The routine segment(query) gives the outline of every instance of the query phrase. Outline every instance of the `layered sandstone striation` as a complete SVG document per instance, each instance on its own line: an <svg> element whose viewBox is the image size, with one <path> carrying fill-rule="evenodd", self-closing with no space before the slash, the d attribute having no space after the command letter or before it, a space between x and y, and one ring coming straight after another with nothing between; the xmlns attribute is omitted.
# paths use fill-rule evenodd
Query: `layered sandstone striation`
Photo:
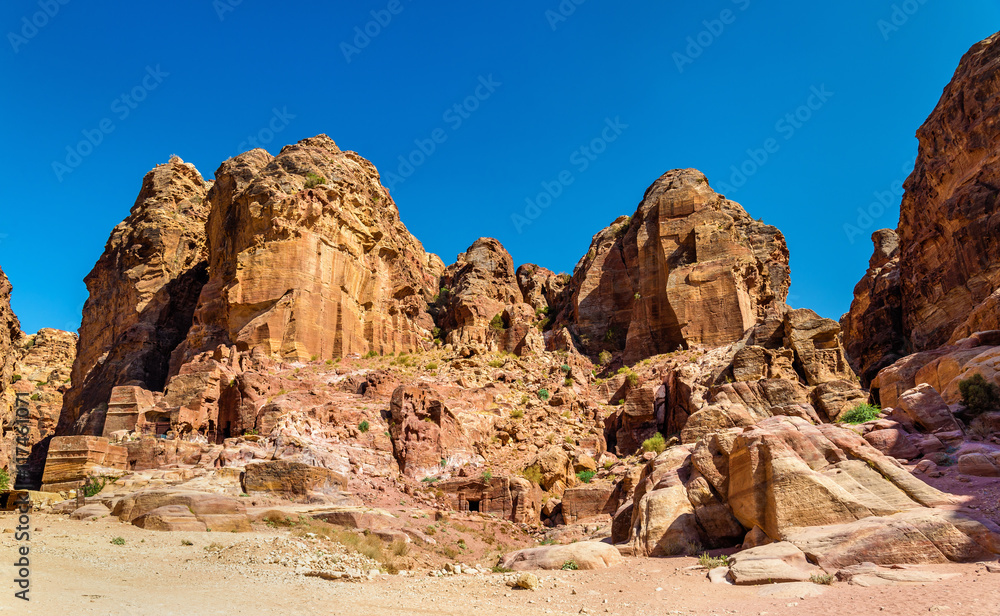
<svg viewBox="0 0 1000 616"><path fill-rule="evenodd" d="M3 428L4 437L0 443L0 467L12 472L16 445L15 438L10 430L14 421L14 392L9 386L14 375L15 365L19 358L19 344L22 334L19 321L10 306L12 286L4 273L0 269L0 424Z"/></svg>
<svg viewBox="0 0 1000 616"><path fill-rule="evenodd" d="M737 204L712 191L704 174L692 169L669 171L649 188L633 217L623 217L594 237L590 249L577 266L572 282L569 304L560 317L560 323L567 324L585 349L592 354L604 349L623 351L626 364L651 356L697 345L718 346L740 340L748 329L783 307L790 281L787 246L778 229L753 219Z"/></svg>
<svg viewBox="0 0 1000 616"><path fill-rule="evenodd" d="M1000 245L995 241L1000 234L1000 187L1000 125L995 121L1000 109L1000 34L978 43L965 55L936 108L918 132L919 152L914 171L906 183L898 229L898 257L887 254L878 241L870 270L858 286L850 313L845 316L845 337L854 362L867 381L902 354L931 350L981 331L1000 329L997 294L1000 284Z"/></svg>
<svg viewBox="0 0 1000 616"><path fill-rule="evenodd" d="M159 165L145 176L141 190L128 217L113 230L102 255L85 280L90 295L84 307L77 354L72 373L73 386L66 396L59 427L60 434L98 434L102 432L107 402L114 386L130 384L161 391L167 381L170 355L186 335L197 298L206 279L205 224L210 209L205 197L209 186L193 166L174 156L167 164Z"/></svg>
<svg viewBox="0 0 1000 616"><path fill-rule="evenodd" d="M426 302L437 293L437 280L444 266L435 255L428 254L400 221L398 210L371 163L355 153L341 151L329 137L321 135L284 148L276 158L259 148L226 161L216 173L216 181L207 198L211 211L207 225L210 278L201 295L190 334L175 358L175 369L195 355L227 343L243 350L260 349L265 355L290 359L334 359L350 354L412 352L430 341L434 324Z"/></svg>

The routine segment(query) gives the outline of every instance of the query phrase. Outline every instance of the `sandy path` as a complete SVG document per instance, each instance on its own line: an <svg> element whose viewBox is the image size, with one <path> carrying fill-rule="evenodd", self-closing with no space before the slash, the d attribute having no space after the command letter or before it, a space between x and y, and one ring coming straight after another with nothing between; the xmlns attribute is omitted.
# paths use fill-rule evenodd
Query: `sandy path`
<svg viewBox="0 0 1000 616"><path fill-rule="evenodd" d="M510 590L504 583L503 575L459 576L441 578L384 576L366 583L345 583L305 577L278 565L243 566L220 561L203 548L213 542L228 545L283 533L269 530L247 534L148 532L107 518L93 522L76 522L60 516L35 514L33 540L31 603L13 598L12 567L2 574L0 614L154 616L257 614L375 616L410 614L460 615L527 614L631 614L856 616L866 614L901 616L935 612L981 616L1000 616L1000 576L975 565L952 565L930 569L962 574L957 578L937 583L864 588L839 583L827 588L806 584L804 589L823 592L820 596L801 598L801 589L784 596L759 596L777 587L734 587L708 584L703 572L686 570L694 559L630 559L626 567L597 572L554 572L541 574L542 587L535 592ZM13 533L0 533L0 553L5 564L16 551ZM0 529L12 528L12 516L1 517ZM127 541L124 546L111 545L110 540L119 535ZM193 546L181 546L181 539L191 540Z"/></svg>

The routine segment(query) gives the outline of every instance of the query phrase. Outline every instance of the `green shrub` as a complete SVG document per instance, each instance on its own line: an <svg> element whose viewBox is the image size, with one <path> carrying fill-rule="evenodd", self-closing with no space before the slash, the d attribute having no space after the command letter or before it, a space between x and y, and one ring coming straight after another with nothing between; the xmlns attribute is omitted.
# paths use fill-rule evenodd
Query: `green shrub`
<svg viewBox="0 0 1000 616"><path fill-rule="evenodd" d="M184 546L193 546L193 542L189 541L191 540L181 540L181 545Z"/></svg>
<svg viewBox="0 0 1000 616"><path fill-rule="evenodd" d="M591 482L595 475L595 471L589 470L582 470L584 471L579 471L576 475L579 480L583 483L588 484Z"/></svg>
<svg viewBox="0 0 1000 616"><path fill-rule="evenodd" d="M516 409L511 412L511 417L515 419L518 419L524 416L524 411L521 409Z"/></svg>
<svg viewBox="0 0 1000 616"><path fill-rule="evenodd" d="M574 571L579 570L579 564L574 560L569 560L562 564L561 570L568 571Z"/></svg>
<svg viewBox="0 0 1000 616"><path fill-rule="evenodd" d="M363 359L367 359L376 357L378 354L376 351L372 350L363 356Z"/></svg>
<svg viewBox="0 0 1000 616"><path fill-rule="evenodd" d="M989 382L980 374L976 374L971 377L960 381L959 388L962 399L962 403L969 415L976 417L986 412L1000 409L1000 388L994 383Z"/></svg>
<svg viewBox="0 0 1000 616"><path fill-rule="evenodd" d="M658 432L650 438L646 440L642 443L642 449L646 452L662 453L666 447L666 443L662 434Z"/></svg>
<svg viewBox="0 0 1000 616"><path fill-rule="evenodd" d="M310 189L315 187L326 183L326 179L324 177L311 172L306 174L306 179L305 188Z"/></svg>
<svg viewBox="0 0 1000 616"><path fill-rule="evenodd" d="M510 573L514 571L511 569L506 568L500 565L496 565L492 567L491 571L494 573Z"/></svg>
<svg viewBox="0 0 1000 616"><path fill-rule="evenodd" d="M570 373L571 371L571 367L567 364L563 364L560 369L566 373Z"/></svg>
<svg viewBox="0 0 1000 616"><path fill-rule="evenodd" d="M878 406L865 403L856 406L845 413L841 416L839 421L843 423L854 424L860 424L875 420L879 418L881 410Z"/></svg>
<svg viewBox="0 0 1000 616"><path fill-rule="evenodd" d="M547 401L550 397L550 393L548 390L543 388L538 391L537 394L540 400L545 401Z"/></svg>
<svg viewBox="0 0 1000 616"><path fill-rule="evenodd" d="M18 374L14 374L12 377L12 383L15 383L21 380L22 378L22 376Z"/></svg>
<svg viewBox="0 0 1000 616"><path fill-rule="evenodd" d="M90 478L90 481L81 488L84 496L89 497L97 495L110 483L112 483L117 480L117 477L109 476L97 476Z"/></svg>
<svg viewBox="0 0 1000 616"><path fill-rule="evenodd" d="M530 481L535 484L540 484L542 480L542 474L540 469L536 466L529 466L522 471L522 476Z"/></svg>
<svg viewBox="0 0 1000 616"><path fill-rule="evenodd" d="M609 351L605 350L600 353L598 357L598 361L599 365L604 366L608 364L612 359L612 355Z"/></svg>
<svg viewBox="0 0 1000 616"><path fill-rule="evenodd" d="M493 318L490 323L490 328L496 331L501 331L505 330L503 319L501 314L496 314Z"/></svg>
<svg viewBox="0 0 1000 616"><path fill-rule="evenodd" d="M538 322L537 327L541 332L547 330L551 323L551 318L547 317Z"/></svg>
<svg viewBox="0 0 1000 616"><path fill-rule="evenodd" d="M493 477L492 471L486 470L482 473L482 480L487 482L491 480Z"/></svg>
<svg viewBox="0 0 1000 616"><path fill-rule="evenodd" d="M702 553L699 557L699 564L708 569L712 569L724 566L729 566L729 557L725 555L717 557L712 557L707 553Z"/></svg>
<svg viewBox="0 0 1000 616"><path fill-rule="evenodd" d="M488 362L488 366L492 368L501 368L506 363L501 359L495 359Z"/></svg>
<svg viewBox="0 0 1000 616"><path fill-rule="evenodd" d="M126 542L124 538L120 537L116 537L112 539L110 543L114 545L120 546L125 545Z"/></svg>
<svg viewBox="0 0 1000 616"><path fill-rule="evenodd" d="M437 370L439 366L436 362L430 362L424 367L428 370Z"/></svg>
<svg viewBox="0 0 1000 616"><path fill-rule="evenodd" d="M832 575L828 574L812 574L809 581L815 584L826 585L831 585L834 579Z"/></svg>
<svg viewBox="0 0 1000 616"><path fill-rule="evenodd" d="M363 433L367 433L370 429L370 425L368 421L367 420L363 420L359 425L358 427L359 431Z"/></svg>
<svg viewBox="0 0 1000 616"><path fill-rule="evenodd" d="M5 468L0 468L0 491L5 491L10 489L10 476L8 472Z"/></svg>
<svg viewBox="0 0 1000 616"><path fill-rule="evenodd" d="M30 400L34 401L38 401L41 399L41 395L37 393L34 394L30 396Z"/></svg>

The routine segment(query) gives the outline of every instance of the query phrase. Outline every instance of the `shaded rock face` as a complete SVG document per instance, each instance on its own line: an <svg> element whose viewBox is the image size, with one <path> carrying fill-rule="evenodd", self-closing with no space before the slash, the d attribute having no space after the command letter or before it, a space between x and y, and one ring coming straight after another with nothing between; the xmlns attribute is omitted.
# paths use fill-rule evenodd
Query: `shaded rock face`
<svg viewBox="0 0 1000 616"><path fill-rule="evenodd" d="M522 303L523 297L511 256L496 239L480 237L465 253L458 255L457 261L446 269L441 278L441 295L438 299L444 304L444 313L439 321L447 334L447 342L454 344L487 343L497 338L500 327L490 327L495 317L502 317L505 306Z"/></svg>
<svg viewBox="0 0 1000 616"><path fill-rule="evenodd" d="M1000 148L1000 126L996 121L1000 106L1000 34L978 43L965 55L936 108L918 132L919 153L913 173L906 182L898 230L899 243L898 262L893 256L880 265L878 241L872 268L858 286L850 313L846 317L845 337L852 359L868 381L902 351L919 352L933 349L980 331L1000 329L1000 317L997 312L1000 284Z"/></svg>
<svg viewBox="0 0 1000 616"><path fill-rule="evenodd" d="M200 352L230 343L240 350L260 349L267 355L293 360L334 359L349 354L411 352L430 340L433 323L426 303L437 291L437 280L443 268L439 258L426 252L400 221L397 209L372 164L354 152L342 152L328 136L321 135L284 148L276 158L256 149L224 162L216 173L216 182L207 197L211 207L207 228L210 279L202 292L190 334L174 359L174 369Z"/></svg>
<svg viewBox="0 0 1000 616"><path fill-rule="evenodd" d="M907 341L903 333L902 302L902 284L900 276L899 251L899 238L894 230L884 229L872 234L874 249L866 276L856 285L850 311L842 317L841 322L845 349L861 379L863 385L867 387L881 369L891 364L907 354Z"/></svg>
<svg viewBox="0 0 1000 616"><path fill-rule="evenodd" d="M703 173L690 169L670 171L657 180L648 190L632 218L623 217L594 237L590 250L578 264L572 282L569 303L560 320L571 325L583 347L592 355L603 349L623 350L625 363L695 345L718 346L739 340L749 328L783 307L790 281L787 246L778 229L754 220L737 204L712 191Z"/></svg>
<svg viewBox="0 0 1000 616"><path fill-rule="evenodd" d="M77 354L72 373L73 388L67 393L59 426L59 434L102 434L105 407L113 387L133 382L148 389L162 391L168 376L170 355L187 334L197 298L206 279L205 224L210 209L205 197L209 187L194 167L174 156L168 164L158 166L144 177L141 191L128 217L114 229L98 262L85 279L90 295L84 307Z"/></svg>
<svg viewBox="0 0 1000 616"><path fill-rule="evenodd" d="M71 372L75 357L78 338L72 333L46 328L33 335L23 337L20 350L21 356L15 368L18 379L13 385L13 389L20 401L20 405L26 408L28 433L20 446L28 452L27 463L18 467L17 486L36 489L41 485L49 439L55 432L63 404L64 394L70 387Z"/></svg>
<svg viewBox="0 0 1000 616"><path fill-rule="evenodd" d="M14 391L9 388L20 353L19 344L22 334L19 321L10 306L12 286L4 273L0 269L0 423L3 427L4 438L0 442L0 468L11 470L15 455L16 444L14 434L6 429L14 423L14 406L15 400Z"/></svg>
<svg viewBox="0 0 1000 616"><path fill-rule="evenodd" d="M435 487L444 493L446 502L454 511L473 512L495 515L516 523L538 524L540 516L542 495L540 488L526 479L514 477L486 478L457 478L436 483Z"/></svg>

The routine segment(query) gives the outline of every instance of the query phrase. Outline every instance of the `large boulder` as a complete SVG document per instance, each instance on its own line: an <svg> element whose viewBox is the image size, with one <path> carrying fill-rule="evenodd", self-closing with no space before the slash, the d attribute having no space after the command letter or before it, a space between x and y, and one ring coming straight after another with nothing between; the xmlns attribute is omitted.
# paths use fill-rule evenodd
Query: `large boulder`
<svg viewBox="0 0 1000 616"><path fill-rule="evenodd" d="M809 581L811 576L821 571L814 565L810 564L802 550L789 542L778 542L756 547L739 552L731 557L729 567L729 575L736 585L753 585Z"/></svg>
<svg viewBox="0 0 1000 616"><path fill-rule="evenodd" d="M624 559L615 547L607 543L588 541L583 541L567 545L547 546L516 551L504 557L500 566L517 571L542 570L561 570L567 563L573 562L579 570L589 570L604 569L624 564Z"/></svg>
<svg viewBox="0 0 1000 616"><path fill-rule="evenodd" d="M897 401L897 408L903 412L912 422L929 432L953 431L960 428L957 423L948 406L938 392L931 386L927 384L920 384L915 388L904 393Z"/></svg>
<svg viewBox="0 0 1000 616"><path fill-rule="evenodd" d="M245 507L238 499L226 495L188 491L176 489L148 489L126 495L115 504L111 513L122 521L152 530L210 530L216 532L247 532L251 530Z"/></svg>
<svg viewBox="0 0 1000 616"><path fill-rule="evenodd" d="M249 463L241 477L242 487L245 493L253 494L258 492L270 494L291 500L322 501L327 497L334 496L339 492L347 489L348 477L330 469L307 465L302 463L280 460Z"/></svg>

